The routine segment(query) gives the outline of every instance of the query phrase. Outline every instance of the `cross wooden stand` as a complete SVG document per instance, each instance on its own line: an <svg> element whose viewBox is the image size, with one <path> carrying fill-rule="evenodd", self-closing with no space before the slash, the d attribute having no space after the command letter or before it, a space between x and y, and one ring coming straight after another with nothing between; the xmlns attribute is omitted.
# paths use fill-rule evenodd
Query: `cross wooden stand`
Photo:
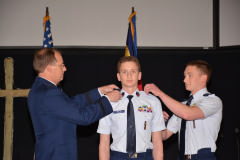
<svg viewBox="0 0 240 160"><path fill-rule="evenodd" d="M13 89L13 59L11 58L6 58L4 59L5 73L5 84L6 88L5 90L1 90L0 88L0 97L4 97L6 98L5 103L5 109L4 128L4 147L3 160L12 160L12 156L13 136L13 98L16 97L27 97L30 89Z"/></svg>

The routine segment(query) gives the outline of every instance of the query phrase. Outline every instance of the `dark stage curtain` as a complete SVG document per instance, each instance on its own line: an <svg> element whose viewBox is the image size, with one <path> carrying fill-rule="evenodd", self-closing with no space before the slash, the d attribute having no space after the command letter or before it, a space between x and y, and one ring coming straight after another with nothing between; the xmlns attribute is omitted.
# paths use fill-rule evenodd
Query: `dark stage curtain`
<svg viewBox="0 0 240 160"><path fill-rule="evenodd" d="M213 70L212 79L208 87L210 92L214 93L222 99L223 103L223 119L217 143L217 157L221 160L229 159L233 160L237 155L236 144L236 128L240 128L240 117L237 113L239 101L240 80L239 76L240 62L240 47L232 49L205 50L201 49L160 49L154 48L150 49L138 48L138 57L142 66L143 80L143 85L147 83L154 83L169 95L180 101L185 98L188 93L184 89L183 76L183 72L185 68L185 64L190 61L200 59L205 60L212 66ZM116 64L119 58L124 56L124 48L62 48L63 56L67 69L63 83L62 81L63 90L70 96L87 91L93 88L112 83L120 85L116 77ZM26 98L14 98L14 129L13 160L32 160L34 149L34 142L35 140L30 116L29 116ZM5 89L4 76L4 58L9 57L14 58L14 88L21 88L23 89L30 88L36 75L33 70L32 63L33 55L38 48L28 48L0 49L0 88ZM88 126L78 126L78 151L79 159L84 160L98 160L98 151L99 135L96 133L98 122ZM166 160L177 160L177 134L170 139L164 142L164 156ZM0 97L0 160L3 156L3 136L5 99ZM162 109L166 110L171 114L164 105Z"/></svg>

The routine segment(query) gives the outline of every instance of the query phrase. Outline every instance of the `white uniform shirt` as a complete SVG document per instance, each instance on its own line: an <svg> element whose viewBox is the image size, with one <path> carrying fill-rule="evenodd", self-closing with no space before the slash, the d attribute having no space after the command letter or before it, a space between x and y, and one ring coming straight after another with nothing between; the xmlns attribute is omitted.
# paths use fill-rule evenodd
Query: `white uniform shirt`
<svg viewBox="0 0 240 160"><path fill-rule="evenodd" d="M142 91L138 91L138 88L133 94L132 102L134 107L135 122L136 134L136 153L142 152L146 152L147 149L153 149L153 145L151 141L151 133L153 132L160 131L165 129L165 125L162 112L162 107L160 102L157 98L152 95L147 95ZM105 117L100 120L97 132L101 134L112 134L113 141L110 148L115 151L126 153L127 129L127 106L129 102L128 95L123 89L124 97L123 95L122 99L117 102L112 102L113 109L113 113Z"/></svg>
<svg viewBox="0 0 240 160"><path fill-rule="evenodd" d="M194 105L199 107L204 113L205 118L201 119L195 120L195 129L193 126L193 121L186 121L185 145L185 154L197 154L197 151L202 148L211 148L211 152L215 152L216 148L215 140L216 142L218 135L222 118L222 103L221 99L214 95L209 93L205 87L204 89L200 90L195 94L193 96L193 100L191 101L191 105ZM181 124L181 120L183 120L175 115L173 115L169 120L167 127L167 129L173 132L173 133L180 132ZM186 101L182 103L186 104ZM179 139L180 141L180 137L179 135Z"/></svg>

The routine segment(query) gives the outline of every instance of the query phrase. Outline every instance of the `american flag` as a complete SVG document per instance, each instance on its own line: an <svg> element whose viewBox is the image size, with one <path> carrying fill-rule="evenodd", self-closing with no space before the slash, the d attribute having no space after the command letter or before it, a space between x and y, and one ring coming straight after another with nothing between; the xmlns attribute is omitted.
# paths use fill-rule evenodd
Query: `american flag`
<svg viewBox="0 0 240 160"><path fill-rule="evenodd" d="M50 16L46 15L48 16L46 16L42 19L44 19L44 35L43 44L43 48L51 48L53 47L53 43L51 31L50 22Z"/></svg>

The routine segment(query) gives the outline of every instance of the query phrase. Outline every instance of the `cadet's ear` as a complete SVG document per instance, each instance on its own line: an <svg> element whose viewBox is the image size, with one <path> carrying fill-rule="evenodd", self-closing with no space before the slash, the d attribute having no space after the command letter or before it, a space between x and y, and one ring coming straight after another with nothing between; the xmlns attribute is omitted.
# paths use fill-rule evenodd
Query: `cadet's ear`
<svg viewBox="0 0 240 160"><path fill-rule="evenodd" d="M142 72L139 72L138 79L139 80L141 80L142 76Z"/></svg>
<svg viewBox="0 0 240 160"><path fill-rule="evenodd" d="M118 81L121 81L120 75L121 74L117 73L117 77Z"/></svg>
<svg viewBox="0 0 240 160"><path fill-rule="evenodd" d="M205 74L204 73L201 77L201 81L204 83L207 83L207 75Z"/></svg>

